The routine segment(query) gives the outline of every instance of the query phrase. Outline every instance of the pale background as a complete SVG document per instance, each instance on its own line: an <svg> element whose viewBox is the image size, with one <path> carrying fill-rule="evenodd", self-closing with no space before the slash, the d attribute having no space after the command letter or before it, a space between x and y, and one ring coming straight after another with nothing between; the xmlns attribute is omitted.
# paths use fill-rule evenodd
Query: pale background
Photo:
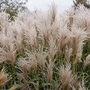
<svg viewBox="0 0 90 90"><path fill-rule="evenodd" d="M69 7L70 9L73 4L73 0L28 0L28 3L26 4L27 8L31 11L38 10L36 9L44 11L48 9L52 2L54 2L56 4L58 12L62 12L69 9Z"/></svg>

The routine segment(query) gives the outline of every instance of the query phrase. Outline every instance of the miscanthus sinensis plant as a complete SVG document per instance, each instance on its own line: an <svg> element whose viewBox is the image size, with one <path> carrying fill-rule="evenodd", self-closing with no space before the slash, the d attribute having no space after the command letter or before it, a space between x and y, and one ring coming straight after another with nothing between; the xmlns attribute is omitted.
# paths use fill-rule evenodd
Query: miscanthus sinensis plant
<svg viewBox="0 0 90 90"><path fill-rule="evenodd" d="M8 14L4 13L6 12L1 12L0 15L0 90L89 90L90 88L90 9L85 8L83 5L79 5L76 9L73 8L61 14L57 14L57 10L55 5L54 4L50 6L50 7L46 12L36 11L31 13L24 11L26 12L19 12L17 17L14 18L14 21L10 21L9 18Z"/></svg>

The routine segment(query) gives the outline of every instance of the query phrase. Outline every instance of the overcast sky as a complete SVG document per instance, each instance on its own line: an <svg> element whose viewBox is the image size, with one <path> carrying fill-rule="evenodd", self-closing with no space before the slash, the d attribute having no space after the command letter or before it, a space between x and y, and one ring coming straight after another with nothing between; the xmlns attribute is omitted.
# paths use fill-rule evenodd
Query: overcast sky
<svg viewBox="0 0 90 90"><path fill-rule="evenodd" d="M38 9L43 11L48 9L52 2L54 2L56 4L58 11L58 12L62 12L70 8L73 4L73 0L28 0L27 6L29 10L33 11L34 10Z"/></svg>

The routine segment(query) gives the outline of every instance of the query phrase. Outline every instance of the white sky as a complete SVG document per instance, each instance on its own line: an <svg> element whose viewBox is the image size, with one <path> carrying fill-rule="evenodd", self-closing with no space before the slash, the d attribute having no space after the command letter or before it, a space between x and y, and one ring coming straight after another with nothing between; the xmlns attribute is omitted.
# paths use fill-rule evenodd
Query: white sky
<svg viewBox="0 0 90 90"><path fill-rule="evenodd" d="M73 0L28 0L28 1L27 5L28 9L32 11L38 9L43 11L48 9L52 2L54 2L56 5L59 12L62 12L70 8L73 4Z"/></svg>

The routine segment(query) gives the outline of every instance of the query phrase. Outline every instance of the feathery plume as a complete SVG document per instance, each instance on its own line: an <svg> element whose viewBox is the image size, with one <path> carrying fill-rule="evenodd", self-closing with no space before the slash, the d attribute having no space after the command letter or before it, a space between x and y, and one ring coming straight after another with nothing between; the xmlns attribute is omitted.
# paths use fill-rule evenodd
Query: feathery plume
<svg viewBox="0 0 90 90"><path fill-rule="evenodd" d="M36 53L37 59L37 61L43 73L45 67L46 57L46 53L43 53L43 51L40 51Z"/></svg>
<svg viewBox="0 0 90 90"><path fill-rule="evenodd" d="M63 90L69 90L70 88L70 84L73 79L73 77L71 69L71 65L67 63L66 64L66 68L63 64L60 68L60 71L59 71L61 79L62 86Z"/></svg>
<svg viewBox="0 0 90 90"><path fill-rule="evenodd" d="M47 63L47 77L49 82L52 82L53 74L53 68L54 62L51 61L53 60L49 60L49 63Z"/></svg>
<svg viewBox="0 0 90 90"><path fill-rule="evenodd" d="M48 15L48 17L51 23L51 25L55 22L57 14L57 12L56 8L55 3L52 3L52 4L48 12L49 12Z"/></svg>
<svg viewBox="0 0 90 90"><path fill-rule="evenodd" d="M67 63L71 63L68 61L70 61L70 57L72 53L72 48L68 49L67 48L65 52L66 54Z"/></svg>
<svg viewBox="0 0 90 90"><path fill-rule="evenodd" d="M31 66L36 72L37 68L37 62L36 53L34 53L36 52L32 53L28 50L26 50L26 53L28 57L27 57L30 61Z"/></svg>
<svg viewBox="0 0 90 90"><path fill-rule="evenodd" d="M0 73L0 89L2 89L8 81L8 74L4 72L6 71L3 69L2 69Z"/></svg>
<svg viewBox="0 0 90 90"><path fill-rule="evenodd" d="M27 81L27 70L30 71L30 66L28 61L27 61L23 58L19 58L18 63L17 63L20 68L21 66L22 74L21 73L17 75L21 76L19 77L22 78L25 84Z"/></svg>
<svg viewBox="0 0 90 90"><path fill-rule="evenodd" d="M54 59L54 57L56 53L56 46L55 41L52 36L49 41L49 56L53 63Z"/></svg>
<svg viewBox="0 0 90 90"><path fill-rule="evenodd" d="M85 40L86 40L87 37L86 32L85 32L79 28L73 28L72 31L73 36L71 42L72 40L72 45L73 53L76 54L79 52L82 52L83 45Z"/></svg>

